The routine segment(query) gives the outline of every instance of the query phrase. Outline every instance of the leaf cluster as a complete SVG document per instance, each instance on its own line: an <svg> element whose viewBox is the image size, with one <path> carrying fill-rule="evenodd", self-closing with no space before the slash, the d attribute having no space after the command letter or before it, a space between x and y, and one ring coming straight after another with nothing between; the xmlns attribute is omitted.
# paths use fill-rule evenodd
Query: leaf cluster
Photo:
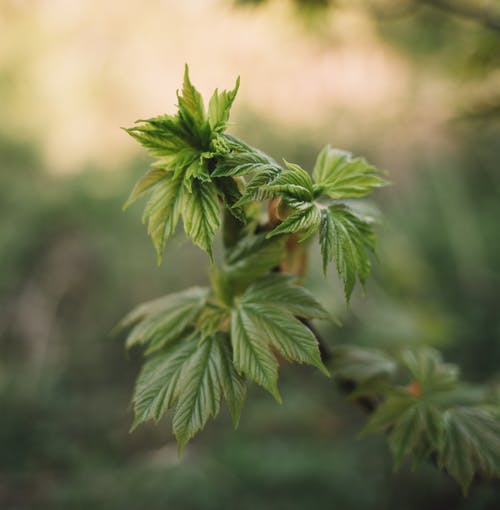
<svg viewBox="0 0 500 510"><path fill-rule="evenodd" d="M317 234L325 272L334 260L348 302L357 282L363 285L369 275L375 244L374 219L361 213L353 204L387 183L379 170L364 160L327 145L319 154L310 174L298 165L285 160L280 164L263 152L225 132L239 83L232 90L213 93L206 110L201 96L191 82L186 65L182 89L178 94L178 113L143 120L127 131L156 158L148 172L138 182L125 206L143 197L148 199L143 216L160 260L166 244L182 219L186 235L209 254L214 263L213 246L216 233L223 227L224 260L211 266L211 288L192 288L137 306L118 327L129 330L126 347L140 346L147 357L135 387L133 401L135 416L133 428L148 420L158 421L172 408L173 428L180 450L226 402L236 427L239 421L249 381L255 382L281 402L278 384L279 365L282 360L312 365L328 376L310 320L329 318L328 313L298 281L304 273L289 263L295 252L303 255L310 239ZM497 399L459 381L457 367L444 363L433 350L406 351L395 357L374 349L340 346L334 350L332 368L337 379L349 382L353 399L370 399L375 409L363 433L386 432L397 466L409 455L417 463L429 458L459 481L465 492L475 476L500 476L500 430ZM267 219L262 206L268 201ZM296 275L283 273L292 267Z"/></svg>
<svg viewBox="0 0 500 510"><path fill-rule="evenodd" d="M328 376L328 371L322 362L317 340L311 331L298 318L328 318L327 312L304 287L297 285L291 276L268 273L281 257L283 243L278 240L267 240L262 235L244 239L234 247L225 265L212 273L212 289L196 287L140 305L125 317L119 327L130 329L127 340L127 347L142 345L148 358L137 380L133 401L135 414L134 428L142 422L152 419L157 421L174 406L173 429L181 449L192 436L203 427L209 418L218 415L222 399L226 401L236 427L245 397L247 380L254 381L272 394L277 401L281 402L278 386L279 358L315 366Z"/></svg>
<svg viewBox="0 0 500 510"><path fill-rule="evenodd" d="M466 493L473 479L479 477L500 477L500 436L499 403L496 397L478 388L459 382L457 366L443 362L439 354L431 349L422 349L415 351L405 351L394 357L373 349L352 348L345 346L334 351L334 368L336 376L341 379L355 381L357 389L351 397L368 396L382 400L370 418L362 433L387 433L390 448L397 468L405 457L412 457L414 465L426 460L432 461L458 481Z"/></svg>
<svg viewBox="0 0 500 510"><path fill-rule="evenodd" d="M160 262L167 241L174 233L181 216L186 235L213 257L212 248L214 237L220 226L221 200L232 204L240 195L237 183L231 179L214 179L212 174L218 159L231 150L223 134L227 126L231 107L239 87L239 78L233 90L212 93L206 112L202 97L190 81L189 70L186 64L182 91L177 93L178 111L176 115L163 115L149 119L137 121L138 125L125 130L157 158L148 172L138 181L125 205L127 207L141 197L147 196L148 200L143 215L143 221L148 223L148 231L153 241Z"/></svg>

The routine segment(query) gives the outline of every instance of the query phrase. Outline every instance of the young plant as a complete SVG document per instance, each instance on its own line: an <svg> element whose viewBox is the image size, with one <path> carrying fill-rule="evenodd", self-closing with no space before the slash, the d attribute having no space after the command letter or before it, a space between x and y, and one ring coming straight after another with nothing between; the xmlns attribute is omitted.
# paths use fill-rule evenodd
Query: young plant
<svg viewBox="0 0 500 510"><path fill-rule="evenodd" d="M500 429L494 397L458 384L456 369L443 363L434 351L403 352L399 356L353 347L338 347L328 354L310 323L312 319L329 320L329 314L300 282L307 269L307 250L317 233L325 274L330 263L334 262L348 302L357 281L363 285L370 272L370 255L375 249L374 219L360 213L353 203L387 184L380 171L365 161L328 145L319 153L311 175L298 165L284 160L281 164L263 152L226 133L230 110L238 90L239 79L232 90L213 93L206 110L202 97L190 81L187 65L182 90L178 95L178 113L142 120L127 131L156 158L150 169L135 186L126 205L147 197L143 216L160 262L166 245L181 219L186 235L211 257L210 288L195 287L139 305L118 326L129 330L126 347L141 345L147 357L137 381L133 399L135 417L133 428L148 420L158 421L169 409L174 408L173 428L180 450L218 412L224 400L237 427L250 380L257 383L281 403L278 385L278 358L315 366L327 377L331 368L338 382L373 413L365 432L387 432L397 463L409 454L418 459L433 459L467 488L475 474L499 476L500 470ZM223 260L214 261L214 238L222 230Z"/></svg>

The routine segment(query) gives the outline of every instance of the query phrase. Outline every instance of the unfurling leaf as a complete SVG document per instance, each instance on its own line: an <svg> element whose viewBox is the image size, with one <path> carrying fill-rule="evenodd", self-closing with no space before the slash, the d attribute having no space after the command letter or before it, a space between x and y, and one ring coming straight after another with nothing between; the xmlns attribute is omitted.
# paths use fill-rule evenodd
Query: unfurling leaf
<svg viewBox="0 0 500 510"><path fill-rule="evenodd" d="M238 76L234 89L227 91L223 91L219 93L217 89L214 92L210 100L208 110L208 117L211 129L218 132L225 130L229 117L229 113L239 88L240 80Z"/></svg>
<svg viewBox="0 0 500 510"><path fill-rule="evenodd" d="M329 262L334 258L338 273L344 285L346 300L350 299L356 280L364 283L370 271L371 265L369 253L374 251L375 239L371 224L357 215L348 207L341 205L336 205L322 210L319 232L323 265L323 269L325 273Z"/></svg>
<svg viewBox="0 0 500 510"><path fill-rule="evenodd" d="M182 211L186 233L195 243L211 255L214 236L220 225L218 195L232 207L241 197L241 191L226 180L214 183L211 175L219 159L227 154L236 143L222 134L228 121L230 108L237 92L238 82L234 90L214 93L210 102L208 115L205 111L202 97L190 81L188 68L186 64L182 91L178 95L178 111L176 115L165 115L139 121L139 125L125 130L159 159L153 163L153 168L138 182L125 206L144 196L150 195L143 217L147 224L160 261L167 240L174 232ZM244 219L236 208L234 213Z"/></svg>
<svg viewBox="0 0 500 510"><path fill-rule="evenodd" d="M186 234L199 246L203 249L213 258L212 245L214 237L220 226L220 206L218 200L217 190L214 184L209 182L203 183L195 179L192 184L191 194L185 193L182 209L182 216Z"/></svg>
<svg viewBox="0 0 500 510"><path fill-rule="evenodd" d="M315 181L315 191L318 195L323 194L335 199L350 198L357 198L365 196L370 193L376 188L381 187L387 184L385 180L380 177L380 171L375 167L366 163L366 161L360 158L353 159L351 153L335 149L327 145L320 153L317 159L313 172L313 177Z"/></svg>
<svg viewBox="0 0 500 510"><path fill-rule="evenodd" d="M298 210L289 216L273 230L268 235L269 238L280 234L303 233L306 238L314 234L319 229L321 218L321 213L315 204L310 204Z"/></svg>
<svg viewBox="0 0 500 510"><path fill-rule="evenodd" d="M179 220L186 191L183 184L184 180L184 175L180 173L176 175L167 174L160 180L156 183L152 189L151 195L146 205L143 215L143 221L148 221L148 232L152 239L157 253L158 262L160 263L167 240L174 234Z"/></svg>

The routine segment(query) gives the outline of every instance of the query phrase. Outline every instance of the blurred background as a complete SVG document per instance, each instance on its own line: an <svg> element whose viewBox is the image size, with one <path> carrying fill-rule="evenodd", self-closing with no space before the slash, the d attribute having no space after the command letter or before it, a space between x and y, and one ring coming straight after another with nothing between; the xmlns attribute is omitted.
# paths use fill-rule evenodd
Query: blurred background
<svg viewBox="0 0 500 510"><path fill-rule="evenodd" d="M241 88L233 110L231 132L272 154L311 168L318 150L327 143L360 154L389 172L393 186L378 193L373 204L385 217L379 231L378 261L364 297L359 289L348 310L333 271L326 282L322 279L317 252L312 255L309 286L344 325L319 325L331 345L346 343L390 348L402 345L432 345L442 350L447 360L460 364L465 380L498 384L500 353L499 287L500 283L500 6L498 0L246 0L127 0L0 0L0 509L298 509L319 507L341 509L499 509L499 484L478 484L464 500L457 485L430 465L413 472L407 464L395 475L384 437L357 439L366 416L336 392L335 383L303 367L283 367L281 373L282 407L253 385L237 432L233 431L228 415L223 413L178 456L168 420L127 433L133 419L129 400L141 360L140 353L125 354L121 340L108 334L123 314L139 302L207 281L208 257L178 236L171 241L162 266L157 268L153 247L140 220L140 205L122 213L121 206L150 161L144 151L119 128L141 118L175 111L175 90L181 85L184 62L190 64L192 80L206 97L216 87L229 89L240 74Z"/></svg>

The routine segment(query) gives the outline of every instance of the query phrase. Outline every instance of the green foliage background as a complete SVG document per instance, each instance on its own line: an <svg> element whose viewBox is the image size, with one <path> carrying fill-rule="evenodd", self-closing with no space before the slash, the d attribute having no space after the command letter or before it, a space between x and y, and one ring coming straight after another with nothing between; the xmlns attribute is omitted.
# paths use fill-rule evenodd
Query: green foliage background
<svg viewBox="0 0 500 510"><path fill-rule="evenodd" d="M131 160L120 172L107 173L97 166L74 175L56 176L50 173L36 140L20 140L4 126L1 131L0 216L0 398L0 504L1 508L192 509L249 508L295 509L323 505L334 508L373 509L427 508L496 509L500 493L496 483L476 483L465 500L454 482L427 464L414 473L407 463L394 475L391 458L383 437L356 438L367 419L314 369L289 366L282 369L281 393L285 401L280 407L258 387L252 387L239 429L235 433L228 413L208 425L204 433L188 446L180 461L168 422L146 426L129 435L132 418L129 399L141 359L133 353L128 360L120 343L108 334L119 318L137 303L193 285L207 285L206 256L175 236L164 264L157 269L153 249L139 221L139 212L122 214L121 207L131 187L144 168L145 160ZM385 219L379 234L379 259L364 299L356 292L347 311L334 271L322 284L321 255L315 251L308 283L320 300L340 317L344 327L323 326L322 334L335 343L355 343L368 346L432 345L442 349L446 360L460 364L465 378L474 382L489 381L494 391L500 357L498 294L500 279L500 245L498 230L500 178L498 173L500 125L495 115L494 98L472 95L456 112L457 119L448 127L457 151L437 150L430 156L408 150L404 153L404 173L397 170L402 155L383 161L396 185L381 192L379 203ZM419 69L435 66L452 82L466 83L496 70L500 37L432 10L392 22L373 20L385 38ZM258 134L250 111L240 121L240 134L257 142L262 138L269 152L311 167L315 153L324 142L298 138L299 125L285 132L270 118L259 118ZM352 141L355 151L375 156L381 139L360 138ZM0 87L7 98L12 88L5 72Z"/></svg>

